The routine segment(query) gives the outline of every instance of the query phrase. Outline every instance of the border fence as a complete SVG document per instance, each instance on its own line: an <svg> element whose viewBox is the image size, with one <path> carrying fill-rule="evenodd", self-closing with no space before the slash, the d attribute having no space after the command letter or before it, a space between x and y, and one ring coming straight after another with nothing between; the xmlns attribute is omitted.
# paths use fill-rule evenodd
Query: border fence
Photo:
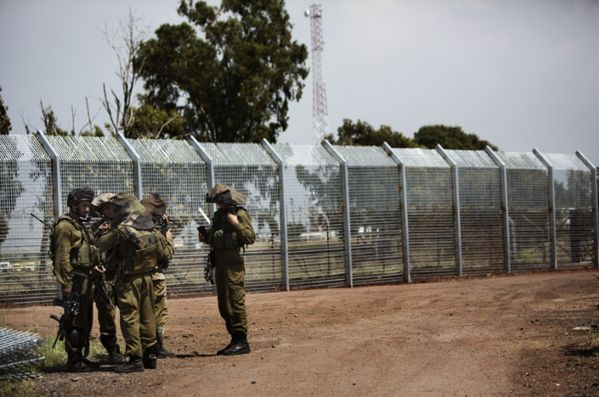
<svg viewBox="0 0 599 397"><path fill-rule="evenodd" d="M56 294L56 286L47 254L52 221L67 210L66 197L71 188L90 186L98 193L127 191L140 197L157 192L167 201L176 252L167 273L170 294L181 296L214 293L202 276L208 248L198 242L196 228L206 222L200 212L211 215L215 207L204 202L205 191L217 182L227 184L246 195L258 241L246 249L246 286L251 292L377 284L440 276L597 267L599 226L597 188L597 170L580 152L565 154L530 152L473 151L437 149L397 149L385 144L381 147L337 146L326 142L321 146L280 144L200 143L196 141L128 139L120 135L115 138L47 136L40 134L0 136L0 304L49 303Z"/></svg>

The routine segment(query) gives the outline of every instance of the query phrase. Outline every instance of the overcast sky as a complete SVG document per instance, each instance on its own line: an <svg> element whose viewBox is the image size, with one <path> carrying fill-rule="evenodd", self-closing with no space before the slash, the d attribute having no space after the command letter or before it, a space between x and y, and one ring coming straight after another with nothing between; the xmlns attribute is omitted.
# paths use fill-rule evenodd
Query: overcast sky
<svg viewBox="0 0 599 397"><path fill-rule="evenodd" d="M458 125L507 151L528 151L535 147L547 152L573 152L578 149L599 166L599 1L589 0L322 0L324 39L323 73L328 95L329 129L335 131L344 118L365 120L375 126L385 124L411 137L422 125L435 124ZM23 133L23 119L33 128L42 128L39 100L55 109L60 126L71 128L71 104L76 110L76 129L85 123L85 96L89 97L98 125L106 120L99 102L103 82L117 89L116 60L100 31L106 23L114 25L132 9L154 31L161 23L182 21L176 12L178 0L0 0L0 84L13 126L13 133ZM282 142L308 144L312 142L311 80L309 76L301 102L291 104L289 129L279 137ZM309 20L302 14L312 1L286 1L297 41L310 45Z"/></svg>

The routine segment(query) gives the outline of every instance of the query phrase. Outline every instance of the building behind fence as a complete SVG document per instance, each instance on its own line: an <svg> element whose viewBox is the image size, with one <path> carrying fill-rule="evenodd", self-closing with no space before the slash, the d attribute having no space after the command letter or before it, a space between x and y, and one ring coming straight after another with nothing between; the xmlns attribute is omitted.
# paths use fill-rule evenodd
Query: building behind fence
<svg viewBox="0 0 599 397"><path fill-rule="evenodd" d="M248 207L258 240L245 251L248 290L265 291L378 284L447 275L464 275L597 266L598 250L597 170L579 151L575 154L522 153L485 151L406 149L383 147L334 146L326 142L321 146L278 144L200 143L196 141L125 139L122 135L115 138L46 136L41 134L0 136L0 304L49 303L57 292L47 251L50 228L57 216L67 211L66 196L71 189L88 185L98 192L132 192L139 197L156 192L166 199L173 230L176 253L168 271L169 292L174 295L210 294L214 289L203 280L203 267L209 250L197 240L196 227L207 224L200 212L211 214L215 209L203 201L206 190L216 183L228 184L248 197Z"/></svg>

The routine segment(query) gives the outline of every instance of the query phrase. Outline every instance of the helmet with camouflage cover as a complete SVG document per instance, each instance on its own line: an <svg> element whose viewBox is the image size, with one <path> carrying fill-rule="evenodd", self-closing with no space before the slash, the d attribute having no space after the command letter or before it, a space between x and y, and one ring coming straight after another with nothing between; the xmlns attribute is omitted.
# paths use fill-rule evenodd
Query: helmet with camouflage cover
<svg viewBox="0 0 599 397"><path fill-rule="evenodd" d="M109 202L116 207L116 217L115 221L120 224L133 227L139 230L154 230L154 222L150 213L138 199L133 195L129 193L117 193Z"/></svg>
<svg viewBox="0 0 599 397"><path fill-rule="evenodd" d="M216 184L206 195L206 202L209 203L223 204L239 206L244 205L246 201L246 197L231 187L221 184Z"/></svg>

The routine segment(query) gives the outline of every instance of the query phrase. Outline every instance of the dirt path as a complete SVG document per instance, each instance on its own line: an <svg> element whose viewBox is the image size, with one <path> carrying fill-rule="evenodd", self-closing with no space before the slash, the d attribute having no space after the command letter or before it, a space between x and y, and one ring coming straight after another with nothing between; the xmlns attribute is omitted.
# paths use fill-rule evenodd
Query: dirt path
<svg viewBox="0 0 599 397"><path fill-rule="evenodd" d="M49 373L35 383L40 393L47 395L111 395L117 391L131 395L204 395L208 396L253 395L291 395L295 396L326 395L588 395L599 394L599 360L588 347L589 332L574 332L572 328L597 323L598 282L589 271L542 273L479 279L466 279L406 285L303 291L249 295L247 299L250 323L251 354L237 357L219 357L211 355L226 342L214 297L171 300L168 348L191 357L161 360L158 369L140 374L117 375L108 371L90 374ZM47 316L56 309L46 307L0 309L0 323L13 328L31 330L52 336L54 324Z"/></svg>

